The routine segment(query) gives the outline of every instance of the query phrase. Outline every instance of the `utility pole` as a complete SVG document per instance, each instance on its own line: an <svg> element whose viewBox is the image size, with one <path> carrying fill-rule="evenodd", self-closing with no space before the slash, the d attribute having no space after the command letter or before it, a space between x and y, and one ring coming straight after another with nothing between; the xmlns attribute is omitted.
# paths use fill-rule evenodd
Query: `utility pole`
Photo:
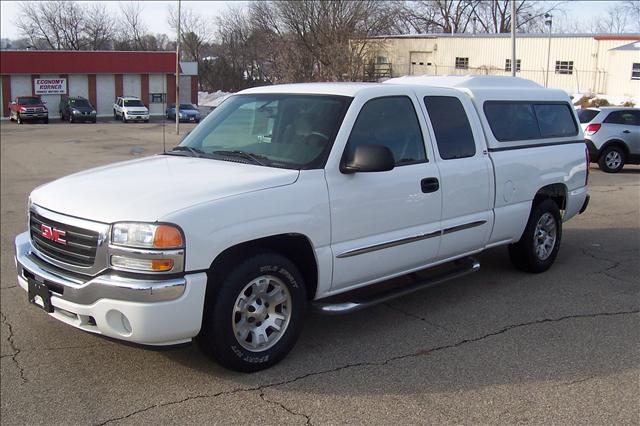
<svg viewBox="0 0 640 426"><path fill-rule="evenodd" d="M549 70L550 54L551 41L552 31L552 16L549 12L544 15L545 20L544 24L549 26L548 46L547 57L547 63L545 77L545 87L548 87Z"/></svg>
<svg viewBox="0 0 640 426"><path fill-rule="evenodd" d="M181 28L181 0L178 0L178 10L177 31L176 54L176 69L175 78L176 82L175 103L175 113L176 135L179 135L179 120L180 92L179 88L180 84L180 50Z"/></svg>
<svg viewBox="0 0 640 426"><path fill-rule="evenodd" d="M512 48L511 69L511 73L512 77L516 77L516 21L517 17L516 16L516 0L511 0L511 40Z"/></svg>

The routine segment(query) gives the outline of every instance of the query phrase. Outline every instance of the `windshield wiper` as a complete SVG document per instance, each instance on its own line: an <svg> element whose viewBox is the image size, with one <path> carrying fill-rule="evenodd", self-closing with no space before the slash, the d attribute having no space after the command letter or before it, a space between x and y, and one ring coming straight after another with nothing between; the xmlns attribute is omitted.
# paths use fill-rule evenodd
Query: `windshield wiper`
<svg viewBox="0 0 640 426"><path fill-rule="evenodd" d="M195 157L201 157L206 155L206 153L200 149L187 146L176 146L170 151L166 153L169 154L179 152L186 152L190 153L190 156Z"/></svg>
<svg viewBox="0 0 640 426"><path fill-rule="evenodd" d="M264 162L270 162L268 157L260 155L250 153L245 151L237 150L217 150L212 152L212 154L216 155L232 157L240 157L244 159L247 159L258 165L264 166L268 165Z"/></svg>

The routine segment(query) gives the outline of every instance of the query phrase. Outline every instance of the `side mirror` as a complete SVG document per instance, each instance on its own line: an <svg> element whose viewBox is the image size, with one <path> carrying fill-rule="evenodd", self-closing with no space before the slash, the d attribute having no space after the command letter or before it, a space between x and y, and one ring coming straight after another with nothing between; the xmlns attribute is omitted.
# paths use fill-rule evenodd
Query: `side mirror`
<svg viewBox="0 0 640 426"><path fill-rule="evenodd" d="M349 174L359 172L378 172L389 171L393 169L395 165L395 160L393 154L389 148L381 145L366 144L356 147L353 158L343 163L340 168L342 173Z"/></svg>

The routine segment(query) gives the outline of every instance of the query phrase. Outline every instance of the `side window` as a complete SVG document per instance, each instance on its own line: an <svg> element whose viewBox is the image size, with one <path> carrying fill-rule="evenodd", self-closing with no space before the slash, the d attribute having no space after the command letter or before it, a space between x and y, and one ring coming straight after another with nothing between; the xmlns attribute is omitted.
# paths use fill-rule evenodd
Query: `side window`
<svg viewBox="0 0 640 426"><path fill-rule="evenodd" d="M632 111L615 111L610 113L604 121L604 123L616 124L633 125L637 124L636 122L636 118Z"/></svg>
<svg viewBox="0 0 640 426"><path fill-rule="evenodd" d="M476 148L471 127L466 113L462 104L458 98L449 96L426 96L424 99L425 105L431 121L441 158L446 160L470 157L474 156L476 152Z"/></svg>
<svg viewBox="0 0 640 426"><path fill-rule="evenodd" d="M498 141L505 142L512 141L574 136L578 134L578 129L573 113L569 104L561 102L548 103L542 102L496 101L486 101L483 108L493 134Z"/></svg>
<svg viewBox="0 0 640 426"><path fill-rule="evenodd" d="M523 140L540 138L540 133L532 104L522 103L485 102L484 107L485 114L495 138L499 141L506 141Z"/></svg>
<svg viewBox="0 0 640 426"><path fill-rule="evenodd" d="M352 157L356 147L366 144L374 144L386 146L390 149L394 156L396 166L426 162L426 155L422 133L412 101L407 96L394 96L373 99L367 102L362 108L355 122L347 143L345 154L348 159Z"/></svg>
<svg viewBox="0 0 640 426"><path fill-rule="evenodd" d="M577 134L577 127L574 121L572 112L566 104L534 104L534 108L542 137L560 137L571 136Z"/></svg>

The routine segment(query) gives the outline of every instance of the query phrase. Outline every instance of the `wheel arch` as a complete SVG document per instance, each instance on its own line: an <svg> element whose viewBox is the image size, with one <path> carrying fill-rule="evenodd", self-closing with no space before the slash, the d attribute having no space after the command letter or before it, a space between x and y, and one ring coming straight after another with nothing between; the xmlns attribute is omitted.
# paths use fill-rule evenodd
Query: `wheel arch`
<svg viewBox="0 0 640 426"><path fill-rule="evenodd" d="M615 146L620 147L623 151L625 155L626 158L629 158L630 153L629 148L625 142L623 140L619 139L611 139L609 140L603 144L599 151L598 157L596 160L600 159L601 155L607 148L611 146Z"/></svg>
<svg viewBox="0 0 640 426"><path fill-rule="evenodd" d="M536 193L533 200L532 209L541 202L546 199L550 199L555 202L560 210L565 210L567 205L568 188L565 184L561 183L554 183L541 187Z"/></svg>
<svg viewBox="0 0 640 426"><path fill-rule="evenodd" d="M211 281L215 282L214 275L225 275L233 265L241 258L262 251L271 251L283 255L293 262L302 274L305 284L307 296L310 300L314 298L317 290L318 280L318 263L311 240L305 235L297 233L287 233L268 236L243 242L230 247L221 252L211 263L208 274Z"/></svg>

